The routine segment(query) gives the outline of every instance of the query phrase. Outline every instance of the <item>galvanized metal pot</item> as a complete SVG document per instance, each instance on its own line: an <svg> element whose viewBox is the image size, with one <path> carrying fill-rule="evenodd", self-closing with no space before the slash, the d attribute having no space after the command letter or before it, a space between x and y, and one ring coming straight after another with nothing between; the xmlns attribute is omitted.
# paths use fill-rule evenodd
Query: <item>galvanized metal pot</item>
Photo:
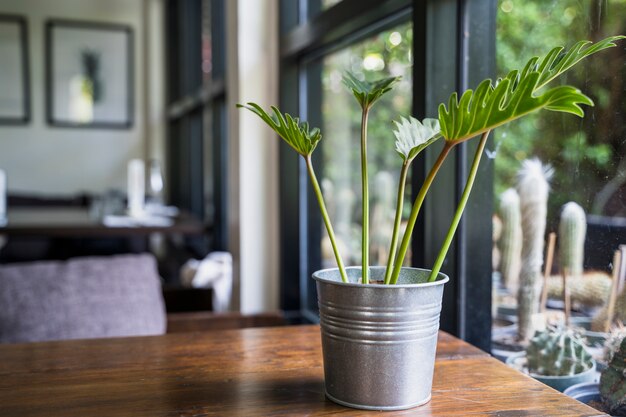
<svg viewBox="0 0 626 417"><path fill-rule="evenodd" d="M350 283L342 283L338 269L328 269L315 272L312 277L316 280L320 313L326 392L328 398L339 404L360 409L377 410L401 410L425 404L430 400L442 298L444 285L450 278L440 273L436 282L427 282L430 271L416 268L402 268L397 285L370 284L366 285L357 283L361 275L361 267L348 267L347 272ZM383 280L385 267L370 267L370 281Z"/></svg>

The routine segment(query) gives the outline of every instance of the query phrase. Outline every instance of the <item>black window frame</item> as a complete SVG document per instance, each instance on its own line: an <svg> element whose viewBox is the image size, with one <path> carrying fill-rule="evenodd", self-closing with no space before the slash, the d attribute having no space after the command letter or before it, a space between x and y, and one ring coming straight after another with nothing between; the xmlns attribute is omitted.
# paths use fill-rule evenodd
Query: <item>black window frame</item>
<svg viewBox="0 0 626 417"><path fill-rule="evenodd" d="M225 0L167 0L166 5L167 109L167 151L169 202L191 212L204 221L209 231L208 239L190 239L189 243L200 256L211 250L227 250L227 165L228 143L226 95L226 55ZM211 71L208 77L202 73L202 37L209 29L211 40Z"/></svg>
<svg viewBox="0 0 626 417"><path fill-rule="evenodd" d="M437 104L446 101L451 91L462 91L478 84L484 78L493 77L495 69L495 32L496 0L344 0L322 12L319 0L280 0L280 104L282 110L314 122L319 115L307 114L309 80L303 72L307 61L344 47L386 28L407 20L413 22L413 115L418 118L436 117ZM491 268L493 193L493 163L484 157L473 192L442 271L451 276L451 282L446 285L441 322L441 328L485 350L489 350L491 333ZM314 322L318 321L315 289L310 274L319 266L319 227L311 227L319 218L303 161L285 145L280 146L281 268L281 306L294 321ZM448 228L465 183L476 142L470 141L459 146L453 156L447 159L426 200L413 236L413 266L432 265ZM412 190L418 190L439 150L431 148L415 162L411 178Z"/></svg>

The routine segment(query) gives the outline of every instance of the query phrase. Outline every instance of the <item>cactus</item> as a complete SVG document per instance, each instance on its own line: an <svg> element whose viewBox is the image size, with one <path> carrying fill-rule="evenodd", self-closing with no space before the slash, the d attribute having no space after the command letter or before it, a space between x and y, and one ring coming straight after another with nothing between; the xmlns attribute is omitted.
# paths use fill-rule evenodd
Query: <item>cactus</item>
<svg viewBox="0 0 626 417"><path fill-rule="evenodd" d="M502 232L502 221L496 214L492 214L492 219L492 271L499 271L500 259L500 251L498 247L498 243L500 239Z"/></svg>
<svg viewBox="0 0 626 417"><path fill-rule="evenodd" d="M591 271L585 273L581 276L575 276L569 277L567 281L571 299L573 303L588 307L597 307L601 306L605 303L609 296L612 281L610 275L601 271ZM563 293L563 281L561 276L554 275L549 277L547 282L549 298L558 299L562 299Z"/></svg>
<svg viewBox="0 0 626 417"><path fill-rule="evenodd" d="M620 321L626 323L626 288L618 295L615 305L613 321ZM592 324L592 330L597 331L604 331L604 327L607 319L607 312L608 308L606 304L596 315L593 319Z"/></svg>
<svg viewBox="0 0 626 417"><path fill-rule="evenodd" d="M618 352L623 339L626 337L626 328L621 322L617 324L619 325L612 326L607 336L603 351L603 359L605 363L609 363L613 359L614 355Z"/></svg>
<svg viewBox="0 0 626 417"><path fill-rule="evenodd" d="M599 386L600 394L602 401L608 412L612 415L626 415L626 338L621 341L620 349L613 357L608 366L601 374Z"/></svg>
<svg viewBox="0 0 626 417"><path fill-rule="evenodd" d="M520 267L521 269L522 232L520 206L520 198L516 190L511 188L503 192L500 198L499 213L502 224L502 230L498 245L500 252L500 265L499 269L501 273L503 282L506 287L512 294L518 290Z"/></svg>
<svg viewBox="0 0 626 417"><path fill-rule="evenodd" d="M583 271L583 267L584 245L587 225L585 212L581 206L574 202L569 202L563 206L559 226L559 250L560 264L562 268L567 268L571 276L580 276Z"/></svg>
<svg viewBox="0 0 626 417"><path fill-rule="evenodd" d="M534 332L532 317L539 309L539 300L542 283L542 274L544 239L546 224L547 204L549 188L548 181L553 172L552 167L544 166L537 158L530 160L524 160L518 176L517 190L519 194L521 206L523 239L522 248L522 264L520 274L518 294L518 331L520 340L527 340Z"/></svg>
<svg viewBox="0 0 626 417"><path fill-rule="evenodd" d="M590 369L593 365L593 360L591 355L586 349L582 338L572 330L564 327L549 327L545 331L537 332L531 340L527 349L526 354L529 372L539 375L546 376L569 376L581 373Z"/></svg>

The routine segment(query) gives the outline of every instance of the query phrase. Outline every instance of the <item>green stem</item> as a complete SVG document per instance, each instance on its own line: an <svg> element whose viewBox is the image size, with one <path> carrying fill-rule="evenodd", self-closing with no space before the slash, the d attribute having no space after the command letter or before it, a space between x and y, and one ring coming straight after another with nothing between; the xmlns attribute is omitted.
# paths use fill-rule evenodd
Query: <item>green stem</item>
<svg viewBox="0 0 626 417"><path fill-rule="evenodd" d="M453 219L447 234L429 277L429 282L435 281L438 274L444 261L467 203L475 180L480 162L490 131L488 130L482 134L473 160L468 179Z"/></svg>
<svg viewBox="0 0 626 417"><path fill-rule="evenodd" d="M367 162L367 125L369 108L365 107L362 112L361 131L361 157L362 191L362 284L369 284L369 200Z"/></svg>
<svg viewBox="0 0 626 417"><path fill-rule="evenodd" d="M422 186L413 204L412 209L404 234L400 249L395 261L394 267L390 282L392 284L396 284L399 277L400 271L409 246L412 233L420 210L425 197L437 173L442 165L448 154L455 144L446 141L442 150L437 160L431 169Z"/></svg>
<svg viewBox="0 0 626 417"><path fill-rule="evenodd" d="M388 261L385 273L384 283L389 284L391 278L391 274L394 264L394 260L397 247L399 230L402 217L402 210L404 202L404 195L406 179L411 161L407 159L403 164L401 171L398 189L396 210L393 231L388 257Z"/></svg>
<svg viewBox="0 0 626 417"><path fill-rule="evenodd" d="M324 201L323 196L312 165L311 155L307 155L305 158L308 172L313 188L317 198L322 216L331 242L332 247L340 273L343 282L348 282L347 276L343 262L336 243L336 239Z"/></svg>

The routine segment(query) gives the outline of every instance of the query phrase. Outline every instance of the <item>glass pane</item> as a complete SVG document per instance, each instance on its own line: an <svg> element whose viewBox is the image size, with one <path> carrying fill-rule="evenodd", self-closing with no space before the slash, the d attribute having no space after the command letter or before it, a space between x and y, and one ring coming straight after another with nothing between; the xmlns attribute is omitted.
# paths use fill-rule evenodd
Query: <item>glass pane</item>
<svg viewBox="0 0 626 417"><path fill-rule="evenodd" d="M224 77L225 53L225 30L224 32L225 9L224 0L202 0L202 68L203 80L205 84L211 81L220 80Z"/></svg>
<svg viewBox="0 0 626 417"><path fill-rule="evenodd" d="M578 87L593 99L596 107L585 107L585 119L560 113L542 112L498 129L495 133L495 201L508 189L515 186L518 173L524 160L536 158L553 169L547 206L545 237L551 232L557 233L557 248L549 282L549 306L558 307L561 297L559 292L561 271L569 269L568 280L571 284L574 313L594 316L606 301L610 280L608 275L601 277L587 273L593 270L610 274L613 256L620 243L626 242L626 163L622 156L626 153L626 84L623 79L626 65L623 41L619 46L592 56L565 75L564 82ZM512 69L521 68L530 57L545 55L553 46L562 45L570 46L578 40L588 39L596 41L626 31L626 4L623 0L593 1L567 0L499 0L497 19L497 73L505 74ZM519 256L512 256L506 248L517 245L522 236L503 232L494 251L494 269L501 273L495 301L501 313L509 306L515 306L519 277ZM584 242L584 256L573 262L566 261L575 246L566 245L565 236L558 236L560 220L564 205L570 202L578 204L586 214L586 236ZM573 290L578 283L588 285L587 290L594 293L592 300ZM499 231L504 213L503 209L493 218ZM518 264L512 271L506 267L511 262ZM508 223L504 223L504 230L512 230ZM585 273L577 273L582 263ZM529 260L522 259L521 264L528 264ZM538 279L542 281L543 266Z"/></svg>
<svg viewBox="0 0 626 417"><path fill-rule="evenodd" d="M374 105L369 117L368 138L368 158L370 193L370 265L383 265L387 262L388 248L392 232L401 159L394 150L395 137L392 132L392 120L397 120L400 115L407 117L411 113L412 90L411 68L412 26L407 23L390 30L382 32L371 38L325 57L322 64L322 95L321 99L322 117L321 124L323 133L321 182L344 261L347 265L359 265L361 261L361 179L360 156L360 128L361 112L358 103L342 83L342 74L346 71L351 71L361 77L371 80L392 76L402 76L401 82ZM322 233L322 267L334 267L335 261L325 229ZM406 201L406 210L410 212L410 196Z"/></svg>

